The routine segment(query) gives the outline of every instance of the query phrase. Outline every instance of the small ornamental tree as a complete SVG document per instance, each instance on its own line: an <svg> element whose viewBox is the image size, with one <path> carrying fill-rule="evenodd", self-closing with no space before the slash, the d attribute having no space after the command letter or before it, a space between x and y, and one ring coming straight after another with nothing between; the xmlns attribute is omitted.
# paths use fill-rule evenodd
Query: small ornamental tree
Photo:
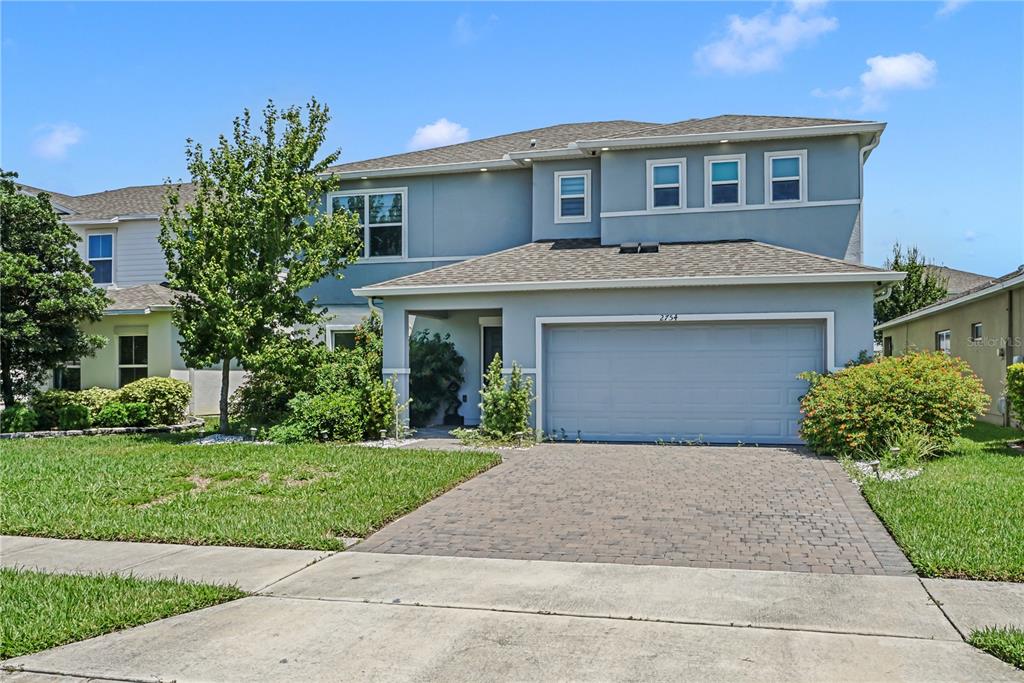
<svg viewBox="0 0 1024 683"><path fill-rule="evenodd" d="M294 106L280 112L271 101L264 109L262 126L254 131L248 109L234 121L232 138L221 135L216 146L207 151L189 139L185 152L194 190L194 200L184 207L179 191L169 183L160 239L167 260L169 285L183 293L177 298L174 320L180 332L182 356L194 368L219 364L222 370L219 408L221 433L228 431L228 399L231 361L238 360L244 368L247 359L260 351L266 341L292 327L321 324L323 316L314 299L306 300L299 293L322 278L336 274L356 258L362 242L357 216L347 212L327 213L317 208L324 194L338 188L338 181L327 174L327 169L339 158L336 150L316 161L329 122L329 109L312 99L303 112Z"/></svg>
<svg viewBox="0 0 1024 683"><path fill-rule="evenodd" d="M529 418L533 397L531 380L523 378L520 366L514 362L511 374L506 382L503 374L500 354L496 354L485 374L483 387L480 391L481 399L480 407L482 412L480 430L486 437L499 441L507 441L521 438L530 431Z"/></svg>
<svg viewBox="0 0 1024 683"><path fill-rule="evenodd" d="M76 247L81 238L59 219L45 193L32 196L19 192L15 180L17 173L0 171L0 322L0 396L6 406L13 406L18 396L30 394L45 379L46 373L56 367L90 355L104 344L103 336L83 334L80 323L100 321L107 301L103 289L93 286L90 266L83 260Z"/></svg>
<svg viewBox="0 0 1024 683"><path fill-rule="evenodd" d="M894 244L891 257L883 264L887 270L900 271L907 274L904 280L892 283L892 294L887 298L875 303L874 316L876 325L910 313L940 300L947 296L947 282L930 265L915 247L908 248L905 254L899 242Z"/></svg>

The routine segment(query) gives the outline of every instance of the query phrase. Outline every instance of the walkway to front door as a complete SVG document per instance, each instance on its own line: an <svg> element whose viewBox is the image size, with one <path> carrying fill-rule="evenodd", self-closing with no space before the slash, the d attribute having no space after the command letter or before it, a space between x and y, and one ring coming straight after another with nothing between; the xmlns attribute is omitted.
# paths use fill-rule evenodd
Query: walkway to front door
<svg viewBox="0 0 1024 683"><path fill-rule="evenodd" d="M507 453L505 462L389 525L352 549L358 551L454 556L645 564L857 574L912 574L912 567L835 460L817 457L800 448L708 447L584 444L541 444L527 451Z"/></svg>

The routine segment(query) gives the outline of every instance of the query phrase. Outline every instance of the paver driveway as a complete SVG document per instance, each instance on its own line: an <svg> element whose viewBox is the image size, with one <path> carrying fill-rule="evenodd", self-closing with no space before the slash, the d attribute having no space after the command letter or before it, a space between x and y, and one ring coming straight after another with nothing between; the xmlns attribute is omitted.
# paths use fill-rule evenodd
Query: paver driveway
<svg viewBox="0 0 1024 683"><path fill-rule="evenodd" d="M504 462L379 531L352 550L409 554L643 564L861 574L913 574L909 563L838 464L798 448L711 447L581 444L541 444L527 451L507 452Z"/></svg>

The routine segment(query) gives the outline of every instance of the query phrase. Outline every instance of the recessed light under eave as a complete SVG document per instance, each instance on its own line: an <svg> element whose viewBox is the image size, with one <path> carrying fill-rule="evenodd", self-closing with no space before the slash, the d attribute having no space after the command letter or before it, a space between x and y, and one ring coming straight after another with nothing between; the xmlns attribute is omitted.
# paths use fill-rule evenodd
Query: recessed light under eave
<svg viewBox="0 0 1024 683"><path fill-rule="evenodd" d="M730 141L727 139L724 139L720 140L720 143L727 143Z"/></svg>
<svg viewBox="0 0 1024 683"><path fill-rule="evenodd" d="M480 168L480 170L481 172L485 172L489 170L486 168Z"/></svg>

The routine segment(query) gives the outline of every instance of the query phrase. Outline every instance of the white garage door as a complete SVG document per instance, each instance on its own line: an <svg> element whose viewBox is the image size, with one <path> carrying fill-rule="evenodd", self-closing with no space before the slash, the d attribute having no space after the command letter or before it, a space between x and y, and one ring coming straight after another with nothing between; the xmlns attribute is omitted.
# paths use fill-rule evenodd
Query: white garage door
<svg viewBox="0 0 1024 683"><path fill-rule="evenodd" d="M684 440L717 443L798 443L799 399L808 386L795 375L806 370L824 370L824 331L822 322L788 321L784 322L698 323L545 326L544 338L543 403L545 433L572 439L622 441Z"/></svg>

